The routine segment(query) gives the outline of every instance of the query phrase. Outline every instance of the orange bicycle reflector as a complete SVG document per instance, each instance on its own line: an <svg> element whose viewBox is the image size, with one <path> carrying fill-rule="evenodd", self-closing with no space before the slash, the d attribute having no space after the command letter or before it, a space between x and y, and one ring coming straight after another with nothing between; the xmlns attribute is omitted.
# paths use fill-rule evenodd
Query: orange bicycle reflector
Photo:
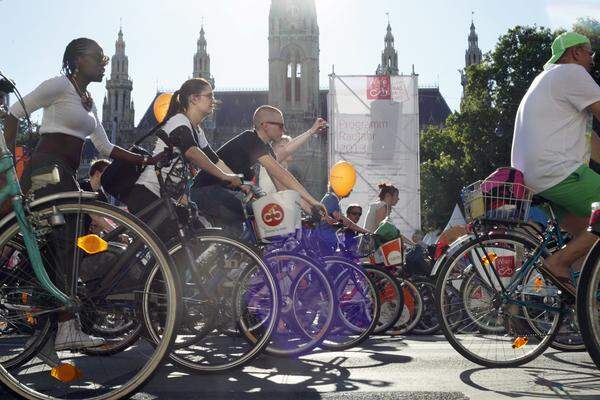
<svg viewBox="0 0 600 400"><path fill-rule="evenodd" d="M544 286L544 282L541 277L540 278L539 276L535 278L534 283L534 291L539 292L542 288Z"/></svg>
<svg viewBox="0 0 600 400"><path fill-rule="evenodd" d="M528 338L523 336L519 336L513 341L512 348L514 349L518 349L524 346L528 343Z"/></svg>
<svg viewBox="0 0 600 400"><path fill-rule="evenodd" d="M71 382L82 378L83 375L80 369L73 365L67 363L63 363L51 369L51 376L56 379L62 382Z"/></svg>
<svg viewBox="0 0 600 400"><path fill-rule="evenodd" d="M483 261L484 265L489 265L493 263L498 257L495 253L491 252L482 258L482 263Z"/></svg>
<svg viewBox="0 0 600 400"><path fill-rule="evenodd" d="M77 246L89 254L96 254L108 250L108 243L98 236L94 234L90 234L77 238Z"/></svg>

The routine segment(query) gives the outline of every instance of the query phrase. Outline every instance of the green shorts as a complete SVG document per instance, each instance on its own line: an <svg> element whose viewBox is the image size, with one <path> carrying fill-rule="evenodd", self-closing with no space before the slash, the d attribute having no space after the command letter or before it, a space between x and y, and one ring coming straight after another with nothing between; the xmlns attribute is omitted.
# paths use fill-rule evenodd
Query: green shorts
<svg viewBox="0 0 600 400"><path fill-rule="evenodd" d="M575 171L562 181L556 185L538 194L550 201L556 214L559 219L567 213L571 213L581 217L589 216L591 212L591 204L600 201L600 175L593 171L586 165L582 165Z"/></svg>

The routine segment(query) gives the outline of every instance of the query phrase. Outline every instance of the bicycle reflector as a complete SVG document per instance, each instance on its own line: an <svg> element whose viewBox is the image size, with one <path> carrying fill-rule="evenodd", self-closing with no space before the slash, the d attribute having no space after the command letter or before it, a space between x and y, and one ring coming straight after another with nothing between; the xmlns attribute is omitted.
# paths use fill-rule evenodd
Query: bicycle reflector
<svg viewBox="0 0 600 400"><path fill-rule="evenodd" d="M588 231L600 235L600 202L594 202L591 206L591 213L589 221L589 226Z"/></svg>
<svg viewBox="0 0 600 400"><path fill-rule="evenodd" d="M106 251L108 248L108 243L98 236L94 234L90 234L77 238L77 246L89 254L95 254Z"/></svg>
<svg viewBox="0 0 600 400"><path fill-rule="evenodd" d="M513 342L512 347L513 349L517 349L521 348L527 344L528 342L528 338L524 336L518 336Z"/></svg>
<svg viewBox="0 0 600 400"><path fill-rule="evenodd" d="M63 363L51 369L50 373L52 377L62 382L71 382L82 378L83 375L80 369L73 365L67 363Z"/></svg>
<svg viewBox="0 0 600 400"><path fill-rule="evenodd" d="M493 263L498 257L494 252L490 252L490 253L483 257L481 259L484 265L489 266L487 265L493 264Z"/></svg>

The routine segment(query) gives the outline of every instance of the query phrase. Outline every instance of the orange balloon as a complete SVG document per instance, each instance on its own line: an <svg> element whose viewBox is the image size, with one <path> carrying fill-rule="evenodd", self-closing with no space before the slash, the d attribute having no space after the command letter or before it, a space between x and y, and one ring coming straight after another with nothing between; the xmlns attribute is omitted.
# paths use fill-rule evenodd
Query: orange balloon
<svg viewBox="0 0 600 400"><path fill-rule="evenodd" d="M341 197L347 196L352 190L356 181L356 172L352 164L346 161L339 161L332 166L329 179L330 185L335 194Z"/></svg>
<svg viewBox="0 0 600 400"><path fill-rule="evenodd" d="M172 93L161 93L155 100L153 106L153 113L158 123L161 123L164 119L167 113L171 99L173 95Z"/></svg>

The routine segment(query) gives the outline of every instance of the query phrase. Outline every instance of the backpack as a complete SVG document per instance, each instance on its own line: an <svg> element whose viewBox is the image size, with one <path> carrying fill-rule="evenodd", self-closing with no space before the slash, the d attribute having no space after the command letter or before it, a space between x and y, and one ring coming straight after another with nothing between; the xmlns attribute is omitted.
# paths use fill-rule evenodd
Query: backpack
<svg viewBox="0 0 600 400"><path fill-rule="evenodd" d="M114 197L121 202L125 203L129 194L135 183L145 168L141 166L126 161L118 160L113 160L105 169L101 176L101 184L104 191ZM137 145L133 145L129 150L130 152L151 157L153 155L149 151Z"/></svg>
<svg viewBox="0 0 600 400"><path fill-rule="evenodd" d="M523 173L517 169L509 167L503 167L497 169L482 181L481 188L482 192L487 195L497 197L505 197L513 199L523 199L525 194L525 190Z"/></svg>
<svg viewBox="0 0 600 400"><path fill-rule="evenodd" d="M105 192L114 197L121 202L125 204L131 190L146 167L121 160L113 160L105 169L101 177L101 185ZM159 139L164 141L167 145L167 149L172 150L172 145L165 135L161 135L159 130L163 125L159 125L136 141L129 149L129 151L138 154L152 157L152 153L138 145L144 140L156 132Z"/></svg>

